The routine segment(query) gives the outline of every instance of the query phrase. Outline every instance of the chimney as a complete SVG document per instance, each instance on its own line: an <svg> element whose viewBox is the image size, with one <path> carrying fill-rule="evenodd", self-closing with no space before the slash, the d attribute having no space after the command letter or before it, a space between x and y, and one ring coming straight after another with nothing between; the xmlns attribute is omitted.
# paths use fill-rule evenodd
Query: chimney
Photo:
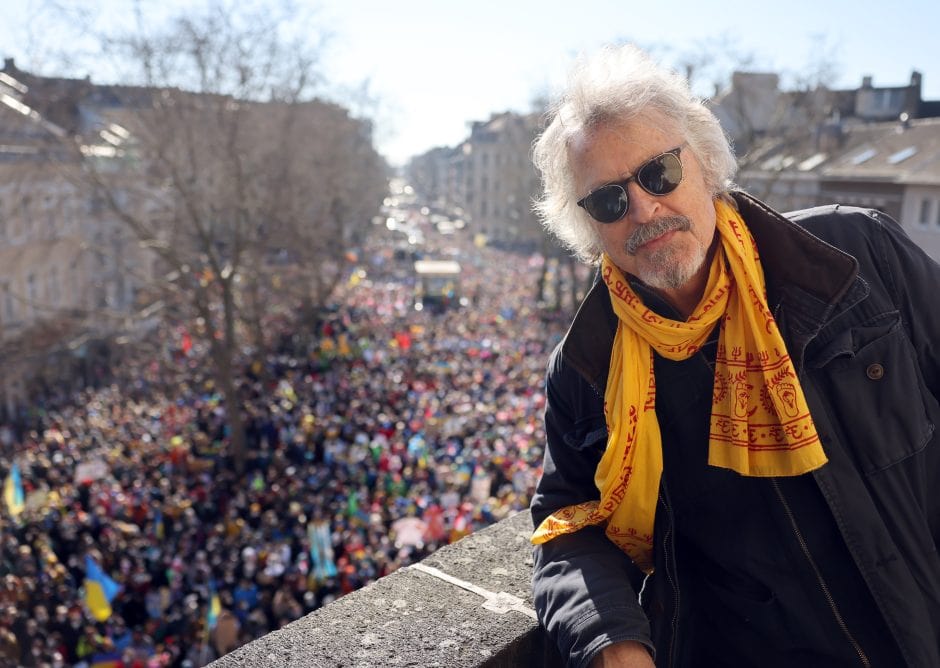
<svg viewBox="0 0 940 668"><path fill-rule="evenodd" d="M872 77L871 75L867 75L863 77L862 82L862 88L872 88Z"/></svg>
<svg viewBox="0 0 940 668"><path fill-rule="evenodd" d="M828 153L838 150L843 144L845 136L845 132L839 111L835 110L824 122L819 125L817 129L816 141L817 151Z"/></svg>

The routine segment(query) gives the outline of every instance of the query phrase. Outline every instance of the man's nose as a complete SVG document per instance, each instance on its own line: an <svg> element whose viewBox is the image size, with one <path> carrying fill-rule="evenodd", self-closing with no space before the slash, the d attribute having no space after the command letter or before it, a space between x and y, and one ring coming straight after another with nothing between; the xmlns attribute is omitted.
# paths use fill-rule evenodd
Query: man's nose
<svg viewBox="0 0 940 668"><path fill-rule="evenodd" d="M627 216L632 223L636 224L647 224L656 218L661 205L661 198L648 193L634 181L627 184L629 202L630 202Z"/></svg>

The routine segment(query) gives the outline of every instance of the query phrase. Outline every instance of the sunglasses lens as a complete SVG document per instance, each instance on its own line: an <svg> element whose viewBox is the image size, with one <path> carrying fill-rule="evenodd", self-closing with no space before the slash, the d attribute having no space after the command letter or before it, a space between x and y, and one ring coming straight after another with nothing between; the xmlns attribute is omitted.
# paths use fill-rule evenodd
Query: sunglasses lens
<svg viewBox="0 0 940 668"><path fill-rule="evenodd" d="M621 183L605 185L578 202L590 216L600 223L613 223L622 218L630 207L626 186L633 179L648 193L659 196L668 194L675 190L682 180L682 165L678 156L679 148L671 152L665 153L652 159L640 167L634 176Z"/></svg>
<svg viewBox="0 0 940 668"><path fill-rule="evenodd" d="M583 206L589 215L599 222L604 223L611 223L617 221L626 213L628 206L628 199L627 194L623 187L611 184L598 189L583 201Z"/></svg>
<svg viewBox="0 0 940 668"><path fill-rule="evenodd" d="M667 153L645 164L637 173L636 178L637 182L648 192L655 195L662 195L673 192L682 180L682 167L679 159L675 154Z"/></svg>

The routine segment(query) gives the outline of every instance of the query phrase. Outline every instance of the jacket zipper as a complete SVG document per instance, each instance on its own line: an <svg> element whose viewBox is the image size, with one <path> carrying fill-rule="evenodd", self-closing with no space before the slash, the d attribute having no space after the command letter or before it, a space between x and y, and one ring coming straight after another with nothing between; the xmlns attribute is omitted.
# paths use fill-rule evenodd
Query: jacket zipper
<svg viewBox="0 0 940 668"><path fill-rule="evenodd" d="M812 556L808 546L799 528L794 515L785 498L776 478L771 478L772 485L784 509L801 549L809 564L838 625L856 653L862 665L868 668L872 665L870 661L859 644L852 635L840 612L826 583Z"/></svg>
<svg viewBox="0 0 940 668"><path fill-rule="evenodd" d="M671 509L668 500L668 495L664 481L659 497L664 507L669 523L663 534L662 545L665 575L673 593L673 610L671 624L671 632L666 666L673 666L675 661L675 650L678 634L680 595L677 578L674 578L671 567L674 563L674 557L671 561L670 545L673 529L673 519Z"/></svg>

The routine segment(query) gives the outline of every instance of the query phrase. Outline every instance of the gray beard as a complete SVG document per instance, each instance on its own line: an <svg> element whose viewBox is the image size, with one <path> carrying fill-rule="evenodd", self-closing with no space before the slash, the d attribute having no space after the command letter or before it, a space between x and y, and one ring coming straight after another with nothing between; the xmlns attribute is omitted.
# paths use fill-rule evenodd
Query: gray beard
<svg viewBox="0 0 940 668"><path fill-rule="evenodd" d="M647 285L655 289L664 290L677 290L689 282L702 267L707 257L707 249L700 244L696 238L693 252L683 257L684 253L688 253L688 249L669 246L655 250L644 258L642 268L638 268L638 277Z"/></svg>

